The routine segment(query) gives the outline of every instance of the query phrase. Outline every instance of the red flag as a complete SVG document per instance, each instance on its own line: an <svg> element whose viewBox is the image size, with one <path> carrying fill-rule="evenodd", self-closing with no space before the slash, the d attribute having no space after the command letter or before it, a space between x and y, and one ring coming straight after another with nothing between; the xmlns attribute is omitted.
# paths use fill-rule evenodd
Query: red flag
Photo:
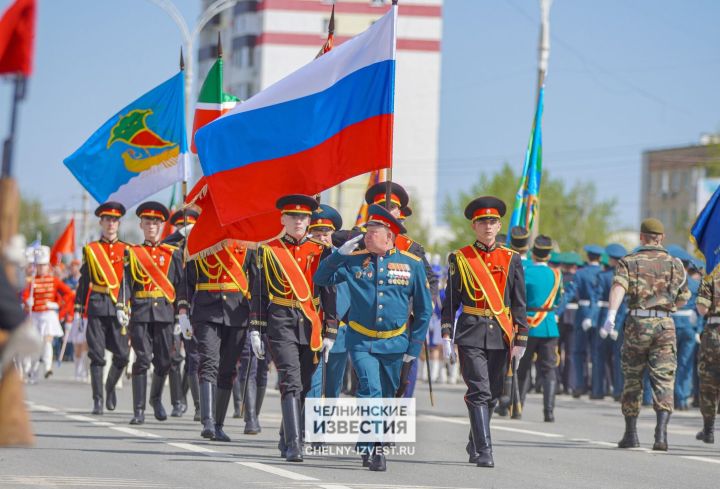
<svg viewBox="0 0 720 489"><path fill-rule="evenodd" d="M75 251L75 225L74 218L72 218L63 232L56 241L51 250L50 261L53 266L58 265L60 262L63 254L73 254Z"/></svg>
<svg viewBox="0 0 720 489"><path fill-rule="evenodd" d="M35 34L36 0L18 0L8 8L0 19L0 73L20 73L26 76L30 76L32 70L33 44Z"/></svg>

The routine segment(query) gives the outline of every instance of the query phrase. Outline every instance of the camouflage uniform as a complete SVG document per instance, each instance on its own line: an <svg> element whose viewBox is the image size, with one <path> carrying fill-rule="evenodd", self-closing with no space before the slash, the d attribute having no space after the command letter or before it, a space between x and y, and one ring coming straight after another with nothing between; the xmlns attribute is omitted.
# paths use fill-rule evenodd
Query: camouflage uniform
<svg viewBox="0 0 720 489"><path fill-rule="evenodd" d="M624 341L622 349L622 368L625 378L625 383L621 401L623 414L627 417L637 417L640 409L643 372L647 367L653 391L654 410L672 412L674 403L674 385L676 365L676 342L674 322L668 314L676 310L676 302L689 300L690 294L686 282L686 275L682 263L669 255L662 246L642 246L638 250L619 261L613 283L618 284L626 290L630 312L624 322Z"/></svg>
<svg viewBox="0 0 720 489"><path fill-rule="evenodd" d="M701 335L701 342L699 351L698 370L699 375L700 407L703 418L714 421L718 405L718 397L720 390L720 274L716 273L705 278L700 287L697 303L708 308L708 312L706 317L708 321Z"/></svg>

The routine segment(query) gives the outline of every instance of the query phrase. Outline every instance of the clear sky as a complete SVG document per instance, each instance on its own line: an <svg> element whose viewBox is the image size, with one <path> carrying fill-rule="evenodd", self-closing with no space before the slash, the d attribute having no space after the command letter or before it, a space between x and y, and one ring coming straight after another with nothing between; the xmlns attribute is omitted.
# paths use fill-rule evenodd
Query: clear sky
<svg viewBox="0 0 720 489"><path fill-rule="evenodd" d="M701 133L720 130L720 29L720 3L716 0L555 0L551 13L552 39L544 118L544 168L571 183L579 179L596 181L600 198L616 197L620 203L617 227L635 224L638 218L641 152L645 149L697 143ZM80 208L80 188L61 162L117 110L176 72L180 36L172 20L149 0L39 0L39 20L34 74L20 116L20 136L16 149L16 175L24 194L40 198L49 210ZM505 160L521 168L534 108L539 7L537 0L446 0L444 8L439 171L441 196L472 183L481 171L492 172ZM0 81L0 136L5 138L11 93L9 83ZM190 23L199 15L200 0L174 0ZM0 10L10 1L0 0Z"/></svg>

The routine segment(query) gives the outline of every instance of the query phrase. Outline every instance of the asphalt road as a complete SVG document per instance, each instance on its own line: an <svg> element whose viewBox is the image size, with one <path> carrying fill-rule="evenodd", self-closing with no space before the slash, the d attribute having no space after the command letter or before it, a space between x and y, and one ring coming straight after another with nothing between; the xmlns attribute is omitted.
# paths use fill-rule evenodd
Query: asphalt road
<svg viewBox="0 0 720 489"><path fill-rule="evenodd" d="M131 415L131 395L128 381L118 393L119 410L100 416L91 416L90 386L69 380L72 366L67 364L51 379L26 388L37 443L32 449L0 449L0 487L195 488L209 489L240 488L430 488L689 488L716 487L720 470L720 445L703 445L693 437L702 424L698 411L675 413L669 422L669 453L651 452L655 416L651 409L644 409L638 424L642 448L630 450L616 449L616 442L622 436L623 422L617 402L578 400L565 396L558 397L555 423L542 423L541 396L529 394L522 421L493 417L492 430L496 468L485 469L469 464L464 450L469 427L461 386L438 386L435 391L435 406L431 408L425 384L418 387L418 442L412 446L414 455L389 455L387 473L370 473L355 455L306 455L304 463L289 463L280 458L276 447L280 420L278 392L270 389L261 414L262 433L254 437L242 434L243 423L229 417L225 429L233 441L229 443L211 442L200 438L200 427L188 415L158 423L148 409L146 425L137 428L127 425ZM168 388L164 393L165 407L169 407Z"/></svg>

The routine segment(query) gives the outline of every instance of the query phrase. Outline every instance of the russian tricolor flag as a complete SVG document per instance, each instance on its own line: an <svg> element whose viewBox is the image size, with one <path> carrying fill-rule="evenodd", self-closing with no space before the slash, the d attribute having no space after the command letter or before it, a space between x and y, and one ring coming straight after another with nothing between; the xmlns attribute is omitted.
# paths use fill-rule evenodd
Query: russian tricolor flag
<svg viewBox="0 0 720 489"><path fill-rule="evenodd" d="M394 93L397 5L363 33L342 44L256 95L198 131L195 138L202 167L220 224L225 225L273 210L278 196L294 193L315 194L356 175L391 166Z"/></svg>

